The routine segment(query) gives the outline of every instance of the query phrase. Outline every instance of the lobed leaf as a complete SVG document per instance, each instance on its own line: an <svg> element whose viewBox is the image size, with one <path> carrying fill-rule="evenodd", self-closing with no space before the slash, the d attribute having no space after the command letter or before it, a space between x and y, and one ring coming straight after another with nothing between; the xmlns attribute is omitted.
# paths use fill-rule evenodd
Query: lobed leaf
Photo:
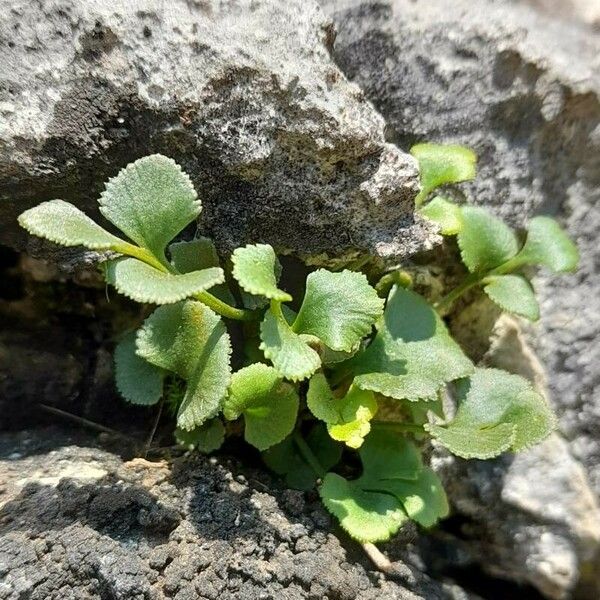
<svg viewBox="0 0 600 600"><path fill-rule="evenodd" d="M225 437L225 429L220 419L213 419L190 431L188 431L178 428L175 431L175 436L177 443L185 447L189 450L197 450L203 453L208 454L220 448L224 441Z"/></svg>
<svg viewBox="0 0 600 600"><path fill-rule="evenodd" d="M228 395L223 406L224 417L231 421L243 414L245 422L245 440L260 450L264 450L282 441L294 429L299 405L299 397L294 387L284 381L275 369L262 363L255 363L236 372L232 377Z"/></svg>
<svg viewBox="0 0 600 600"><path fill-rule="evenodd" d="M158 402L162 396L164 374L162 370L151 364L136 354L136 332L130 332L116 346L114 355L115 367L115 378L117 389L124 399L133 404L150 406Z"/></svg>
<svg viewBox="0 0 600 600"><path fill-rule="evenodd" d="M172 264L178 272L183 274L215 267L220 267L220 261L215 247L213 243L209 238L201 237L190 241L183 241L170 244L169 249ZM235 305L235 299L226 283L222 283L214 286L211 290L211 294L231 305Z"/></svg>
<svg viewBox="0 0 600 600"><path fill-rule="evenodd" d="M128 165L106 184L106 188L99 199L100 211L105 217L139 245L149 250L159 261L164 262L164 252L167 245L184 227L197 218L201 211L201 205L190 179L172 159L157 154L141 158Z"/></svg>
<svg viewBox="0 0 600 600"><path fill-rule="evenodd" d="M284 377L293 381L299 381L312 375L321 365L319 354L312 348L308 344L303 337L293 331L283 314L281 306L278 302L272 301L270 309L266 311L265 315L260 327L261 349L267 359L271 361L278 372Z"/></svg>
<svg viewBox="0 0 600 600"><path fill-rule="evenodd" d="M183 274L175 274L163 272L137 259L128 257L108 261L105 265L105 276L108 283L114 286L118 292L138 302L158 304L172 304L224 282L224 274L222 269L215 267Z"/></svg>
<svg viewBox="0 0 600 600"><path fill-rule="evenodd" d="M98 225L88 216L71 204L61 200L50 200L23 212L18 218L19 224L31 234L47 239L55 243L65 246L82 246L94 250L111 250L117 252L124 252L130 244L113 235Z"/></svg>
<svg viewBox="0 0 600 600"><path fill-rule="evenodd" d="M525 244L515 259L519 264L544 265L555 272L567 272L574 271L577 267L579 259L579 253L575 245L554 219L544 216L533 217L529 224L528 233Z"/></svg>
<svg viewBox="0 0 600 600"><path fill-rule="evenodd" d="M470 272L486 272L502 264L516 255L519 247L517 239L513 231L500 219L496 217L483 208L470 206L461 207L462 223L458 236L458 243L463 261Z"/></svg>
<svg viewBox="0 0 600 600"><path fill-rule="evenodd" d="M320 489L320 494L325 505L340 521L343 528L354 538L362 542L375 542L388 540L410 516L425 526L431 526L440 518L448 514L448 506L440 481L431 470L423 467L416 447L397 433L377 426L368 437L359 452L363 468L362 474L358 479L350 481L336 474L328 473Z"/></svg>
<svg viewBox="0 0 600 600"><path fill-rule="evenodd" d="M448 236L457 234L460 230L462 222L461 213L461 208L455 204L437 195L429 202L425 206L421 207L419 212L425 217L437 223L440 227L440 232L444 235Z"/></svg>
<svg viewBox="0 0 600 600"><path fill-rule="evenodd" d="M543 440L555 428L555 417L543 396L533 390L529 382L522 377L496 369L484 369L478 368L470 378L462 381L457 386L457 395L458 407L454 419L446 426L430 424L425 425L426 429L454 454L466 458L491 458L509 449L516 451L525 449Z"/></svg>
<svg viewBox="0 0 600 600"><path fill-rule="evenodd" d="M363 390L370 390L398 400L405 399L412 401L435 398L440 387L450 381L466 376L472 372L473 365L450 335L440 317L424 298L412 291L399 287L393 287L390 293L385 311L377 326L377 334L369 346L346 364L355 374L354 383Z"/></svg>
<svg viewBox="0 0 600 600"><path fill-rule="evenodd" d="M285 440L263 452L262 457L266 465L277 474L285 476L285 481L289 487L302 490L309 490L315 487L318 477L299 451L292 436L288 436ZM342 446L331 439L323 425L318 423L311 429L305 440L321 466L326 470L331 468L338 463L342 455Z"/></svg>
<svg viewBox="0 0 600 600"><path fill-rule="evenodd" d="M178 410L177 424L182 430L190 431L200 426L219 411L231 379L231 370L229 359L231 352L230 338L221 319L202 303L190 300L183 302L159 307L145 321L137 336L137 353L156 366L174 372L187 381L186 391Z"/></svg>
<svg viewBox="0 0 600 600"><path fill-rule="evenodd" d="M307 405L315 417L325 422L330 436L335 440L346 443L350 448L359 448L371 429L370 422L377 411L377 404L373 392L362 390L353 384L343 398L335 398L323 373L318 373L311 378L307 394Z"/></svg>
<svg viewBox="0 0 600 600"><path fill-rule="evenodd" d="M484 290L491 300L504 310L513 314L535 321L539 319L539 306L532 288L528 280L520 275L500 275L486 278L486 284Z"/></svg>
<svg viewBox="0 0 600 600"><path fill-rule="evenodd" d="M324 505L339 521L343 529L353 538L361 543L386 541L390 539L408 519L399 502L394 496L384 493L363 490L356 482L348 480L334 473L327 473L320 488L319 492Z"/></svg>
<svg viewBox="0 0 600 600"><path fill-rule="evenodd" d="M457 183L475 178L477 157L473 151L463 146L426 143L421 143L413 146L410 151L419 163L420 177L422 190L417 198L417 205L430 193L441 185Z"/></svg>
<svg viewBox="0 0 600 600"><path fill-rule="evenodd" d="M323 341L326 346L335 351L350 352L363 337L370 333L373 325L383 312L383 301L369 284L364 274L346 270L334 273L323 269L320 269L309 274L306 281L306 293L301 307L292 327L295 332L312 335Z"/></svg>
<svg viewBox="0 0 600 600"><path fill-rule="evenodd" d="M281 266L272 247L266 244L255 244L236 249L232 254L233 270L233 275L243 289L248 293L255 296L261 296L281 302L291 301L292 297L287 293L276 286L281 272Z"/></svg>

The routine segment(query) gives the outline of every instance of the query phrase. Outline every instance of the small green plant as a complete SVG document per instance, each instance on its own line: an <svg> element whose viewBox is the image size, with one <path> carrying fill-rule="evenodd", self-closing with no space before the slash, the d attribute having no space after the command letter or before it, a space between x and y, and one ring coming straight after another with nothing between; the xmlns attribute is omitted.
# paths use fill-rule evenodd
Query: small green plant
<svg viewBox="0 0 600 600"><path fill-rule="evenodd" d="M459 457L483 459L526 448L546 438L556 421L544 398L523 378L495 369L476 368L449 334L442 316L463 293L478 285L503 309L534 320L539 312L532 289L521 269L528 265L543 265L560 272L576 268L577 250L553 220L542 216L532 220L524 242L506 225L483 209L453 204L439 195L427 202L437 188L474 177L476 160L472 152L462 147L419 144L411 150L420 163L422 188L416 202L422 214L438 223L443 234L456 237L468 275L462 283L434 305L410 288L411 279L400 271L369 279L361 271L316 269L307 276L303 300L297 304L280 284L281 266L271 245L251 244L233 251L227 275L210 239L171 242L202 210L189 177L170 159L156 154L137 160L108 182L99 202L101 213L126 236L122 239L105 230L72 205L56 199L23 212L18 221L28 232L66 246L80 246L108 252L102 267L107 283L134 301L158 305L137 331L126 333L115 349L116 386L130 403L149 406L164 400L176 413L175 439L184 447L210 453L241 429L226 424L237 420L248 444L261 451L265 463L291 486L303 490L317 488L324 504L352 537L364 543L388 540L409 518L428 528L448 514L447 500L438 477L422 460L419 448L430 436ZM457 404L453 419L444 418L441 395L450 388ZM233 349L229 321L242 321L244 342ZM232 351L241 368L232 373Z"/></svg>

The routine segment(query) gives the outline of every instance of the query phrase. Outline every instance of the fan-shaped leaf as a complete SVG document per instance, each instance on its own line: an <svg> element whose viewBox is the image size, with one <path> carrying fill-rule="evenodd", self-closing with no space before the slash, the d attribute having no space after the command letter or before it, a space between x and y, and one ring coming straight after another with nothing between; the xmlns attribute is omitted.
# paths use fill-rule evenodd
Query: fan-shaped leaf
<svg viewBox="0 0 600 600"><path fill-rule="evenodd" d="M189 178L172 159L158 154L138 159L120 171L117 176L109 180L99 200L100 210L103 215L140 246L147 248L156 258L163 262L166 245L186 226L198 216L201 210L201 204Z"/></svg>
<svg viewBox="0 0 600 600"><path fill-rule="evenodd" d="M349 447L356 448L360 447L371 428L370 422L377 410L377 404L373 392L363 390L353 385L342 398L335 398L323 374L318 373L312 377L307 394L307 404L314 416L324 421L327 425L328 432L333 439L346 443Z"/></svg>
<svg viewBox="0 0 600 600"><path fill-rule="evenodd" d="M117 252L126 253L131 244L113 235L98 225L94 221L73 205L62 200L52 200L27 210L20 215L18 219L19 224L30 233L64 246L82 246L95 250L111 250Z"/></svg>
<svg viewBox="0 0 600 600"><path fill-rule="evenodd" d="M201 425L218 412L229 385L231 374L229 359L231 348L229 336L221 319L201 302L187 301L159 307L144 323L137 336L137 353L156 366L174 372L187 381L186 391L178 411L177 424L179 428L190 431Z"/></svg>
<svg viewBox="0 0 600 600"><path fill-rule="evenodd" d="M486 283L484 290L491 300L504 310L513 314L535 321L539 318L539 306L532 288L527 279L519 275L502 275L485 278Z"/></svg>
<svg viewBox="0 0 600 600"><path fill-rule="evenodd" d="M485 272L498 266L516 255L519 247L517 239L513 231L501 220L482 208L470 206L461 207L462 223L461 228L458 234L458 242L463 262L471 272Z"/></svg>
<svg viewBox="0 0 600 600"><path fill-rule="evenodd" d="M261 363L255 363L233 374L229 391L223 407L225 417L231 421L243 414L245 421L245 440L260 450L264 450L280 442L293 430L296 420L299 403L298 394L293 386L285 382L274 368Z"/></svg>
<svg viewBox="0 0 600 600"><path fill-rule="evenodd" d="M215 247L213 243L209 238L201 237L190 241L177 242L170 244L169 249L171 257L171 263L179 273L187 273L204 270L213 267L220 267L220 261ZM235 306L235 299L226 283L222 283L214 286L211 290L211 294L231 305Z"/></svg>
<svg viewBox="0 0 600 600"><path fill-rule="evenodd" d="M441 185L461 182L475 178L477 157L472 150L458 145L447 145L427 143L422 143L413 146L410 151L417 160L419 164L420 175L422 190L416 200L417 206L434 190Z"/></svg>
<svg viewBox="0 0 600 600"><path fill-rule="evenodd" d="M319 367L321 363L319 355L303 338L292 330L283 315L280 303L272 302L271 307L265 314L264 319L261 324L260 331L261 342L260 347L266 358L270 360L279 373L284 377L293 381L298 381L306 378L313 374Z"/></svg>
<svg viewBox="0 0 600 600"><path fill-rule="evenodd" d="M183 274L173 274L160 271L134 258L122 258L115 260L107 261L105 268L106 281L115 287L118 292L138 302L158 304L170 304L175 303L223 282L224 276L222 269L215 267Z"/></svg>
<svg viewBox="0 0 600 600"><path fill-rule="evenodd" d="M359 451L363 467L362 475L358 479L349 481L338 475L330 473L325 477L320 492L324 504L340 521L343 528L354 538L363 542L374 542L388 540L410 516L426 526L432 525L437 519L446 515L448 508L439 480L429 469L424 469L416 447L395 432L375 427Z"/></svg>
<svg viewBox="0 0 600 600"><path fill-rule="evenodd" d="M578 267L579 255L577 248L553 218L543 216L533 217L529 224L527 238L523 247L515 259L520 264L544 265L555 272L566 272L573 271Z"/></svg>
<svg viewBox="0 0 600 600"><path fill-rule="evenodd" d="M476 369L474 374L468 379L461 381L457 386L458 409L454 418L447 426L428 424L424 427L453 453L465 458L490 458L510 449L517 451L527 448L543 440L555 428L555 418L545 399L540 394L533 390L529 382L523 378L497 369Z"/></svg>
<svg viewBox="0 0 600 600"><path fill-rule="evenodd" d="M276 286L281 272L281 266L272 247L265 244L255 244L236 249L232 255L233 269L233 275L243 289L250 294L264 297L282 302L293 300L291 296Z"/></svg>
<svg viewBox="0 0 600 600"><path fill-rule="evenodd" d="M163 382L164 374L162 370L151 364L136 354L136 332L131 332L124 337L116 347L114 352L116 386L123 398L129 402L140 405L152 405L159 401L163 393Z"/></svg>
<svg viewBox="0 0 600 600"><path fill-rule="evenodd" d="M314 488L317 480L317 475L305 460L299 451L292 436L288 436L285 440L263 452L262 457L266 465L277 474L285 476L286 485L295 489L309 490ZM323 425L318 423L311 430L307 436L305 441L324 470L328 470L338 463L342 455L342 446L331 439Z"/></svg>
<svg viewBox="0 0 600 600"><path fill-rule="evenodd" d="M378 323L376 336L370 345L347 363L355 376L354 383L362 389L371 390L396 399L420 400L434 398L439 388L447 382L463 377L472 372L474 366L450 336L444 324L433 308L418 294L400 287L393 287L383 317Z"/></svg>
<svg viewBox="0 0 600 600"><path fill-rule="evenodd" d="M225 430L223 424L219 419L212 419L212 420L190 431L177 428L175 431L175 436L177 443L185 447L189 450L197 450L206 454L210 453L220 448L224 441L225 437Z"/></svg>
<svg viewBox="0 0 600 600"><path fill-rule="evenodd" d="M297 332L316 336L332 350L349 352L365 335L369 334L374 323L383 313L383 301L369 284L366 277L362 273L346 271L335 273L320 269L309 274L306 283L306 294L292 329Z"/></svg>
<svg viewBox="0 0 600 600"><path fill-rule="evenodd" d="M460 231L461 225L461 210L459 206L439 196L438 195L424 206L419 211L423 216L435 222L440 226L440 230L443 235L455 235Z"/></svg>

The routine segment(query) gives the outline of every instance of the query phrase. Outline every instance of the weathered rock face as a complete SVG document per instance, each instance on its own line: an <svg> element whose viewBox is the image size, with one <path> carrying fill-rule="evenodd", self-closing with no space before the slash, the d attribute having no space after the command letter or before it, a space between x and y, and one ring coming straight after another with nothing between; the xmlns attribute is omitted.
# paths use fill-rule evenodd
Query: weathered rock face
<svg viewBox="0 0 600 600"><path fill-rule="evenodd" d="M275 2L267 0L141 2L126 0L86 3L69 0L47 0L37 3L1 0L0 41L0 243L22 247L25 237L14 219L22 210L46 198L61 197L93 213L103 182L131 160L156 151L174 157L191 176L205 205L200 225L226 250L247 242L266 241L281 249L311 254L357 248L385 256L408 254L432 245L437 238L428 225L414 220L411 201L419 187L415 160L384 140L382 120L356 85L350 84L330 58L333 29L316 4L302 0Z"/></svg>
<svg viewBox="0 0 600 600"><path fill-rule="evenodd" d="M406 0L372 3L355 0L324 0L323 4L334 19L338 32L333 54L349 79L359 84L386 120L389 138L406 147L419 140L462 143L475 149L480 157L478 178L464 187L472 201L489 206L513 224L523 224L532 213L557 214L577 242L583 258L577 275L536 278L536 289L542 300L542 322L536 329L538 350L548 370L553 400L561 416L561 430L572 441L571 448L585 463L597 489L600 493L600 410L597 399L600 380L600 346L595 342L600 334L600 247L596 241L600 225L600 51L600 36L581 24L555 20L524 5L477 0L454 3L451 11L443 0L416 2Z"/></svg>
<svg viewBox="0 0 600 600"><path fill-rule="evenodd" d="M511 223L521 226L529 216L540 213L557 215L576 240L583 257L576 275L547 277L543 272L534 282L542 304L542 321L529 330L529 338L547 368L551 400L560 416L560 432L569 440L568 452L581 461L596 493L600 492L600 408L598 390L600 379L600 288L598 232L600 224L600 36L582 23L591 20L573 13L571 22L552 18L549 9L539 13L524 3L481 0L453 3L451 11L443 0L420 2L401 0L373 3L356 0L323 0L322 4L334 20L338 33L333 54L348 78L359 84L386 120L387 138L405 148L420 140L461 143L475 148L480 158L478 179L464 186L471 201L488 206ZM578 534L562 529L563 567L548 567L554 544L531 544L523 540L526 556L496 554L496 561L489 559L490 548L478 549L488 570L501 569L508 577L528 579L548 595L570 594L584 559L577 542ZM571 475L577 480L576 463L552 452L535 455L538 461L515 459L513 468L536 481L535 470L552 470L551 457L559 461L553 466L559 473L570 463ZM499 549L523 528L516 510L511 529L508 510L500 517L489 512L487 539ZM490 481L506 470L492 465L479 467ZM503 538L492 535L497 523L507 523L509 534ZM501 505L502 485L483 502ZM476 474L455 494L458 506L470 482L477 488ZM564 490L556 480L551 494L557 503Z"/></svg>
<svg viewBox="0 0 600 600"><path fill-rule="evenodd" d="M7 600L26 598L33 600L103 598L119 600L175 598L179 600L293 600L324 598L375 600L465 600L469 597L455 586L440 584L402 564L405 582L393 582L372 572L360 553L352 557L329 531L330 521L323 508L302 493L274 490L271 480L260 472L240 471L237 464L200 458L150 463L139 459L127 462L109 452L95 448L91 439L77 439L78 445L60 446L68 441L60 431L51 430L41 438L33 434L5 435L0 442L0 476L3 485L0 495L0 599Z"/></svg>

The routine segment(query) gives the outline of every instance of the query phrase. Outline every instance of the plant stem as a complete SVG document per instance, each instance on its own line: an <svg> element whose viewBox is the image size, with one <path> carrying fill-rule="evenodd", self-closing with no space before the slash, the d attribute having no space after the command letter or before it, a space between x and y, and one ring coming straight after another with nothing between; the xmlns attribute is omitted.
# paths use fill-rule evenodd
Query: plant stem
<svg viewBox="0 0 600 600"><path fill-rule="evenodd" d="M151 430L146 441L144 451L143 457L146 458L149 452L161 418L164 404L164 398L161 398L158 407L157 413Z"/></svg>
<svg viewBox="0 0 600 600"><path fill-rule="evenodd" d="M204 291L194 295L194 298L200 301L217 313L226 318L243 321L249 321L256 320L260 314L259 311L235 308L217 298L208 292Z"/></svg>
<svg viewBox="0 0 600 600"><path fill-rule="evenodd" d="M103 433L106 433L122 439L126 440L130 443L139 444L139 441L123 433L79 416L49 405L39 404L39 407L44 411L59 417L72 421L90 429Z"/></svg>
<svg viewBox="0 0 600 600"><path fill-rule="evenodd" d="M463 282L450 292L441 298L435 305L435 307L439 312L450 307L455 301L467 291L479 283L485 275L475 274L471 274L464 279Z"/></svg>
<svg viewBox="0 0 600 600"><path fill-rule="evenodd" d="M296 431L293 437L295 443L299 451L304 459L313 470L319 479L323 479L327 473L300 433Z"/></svg>

